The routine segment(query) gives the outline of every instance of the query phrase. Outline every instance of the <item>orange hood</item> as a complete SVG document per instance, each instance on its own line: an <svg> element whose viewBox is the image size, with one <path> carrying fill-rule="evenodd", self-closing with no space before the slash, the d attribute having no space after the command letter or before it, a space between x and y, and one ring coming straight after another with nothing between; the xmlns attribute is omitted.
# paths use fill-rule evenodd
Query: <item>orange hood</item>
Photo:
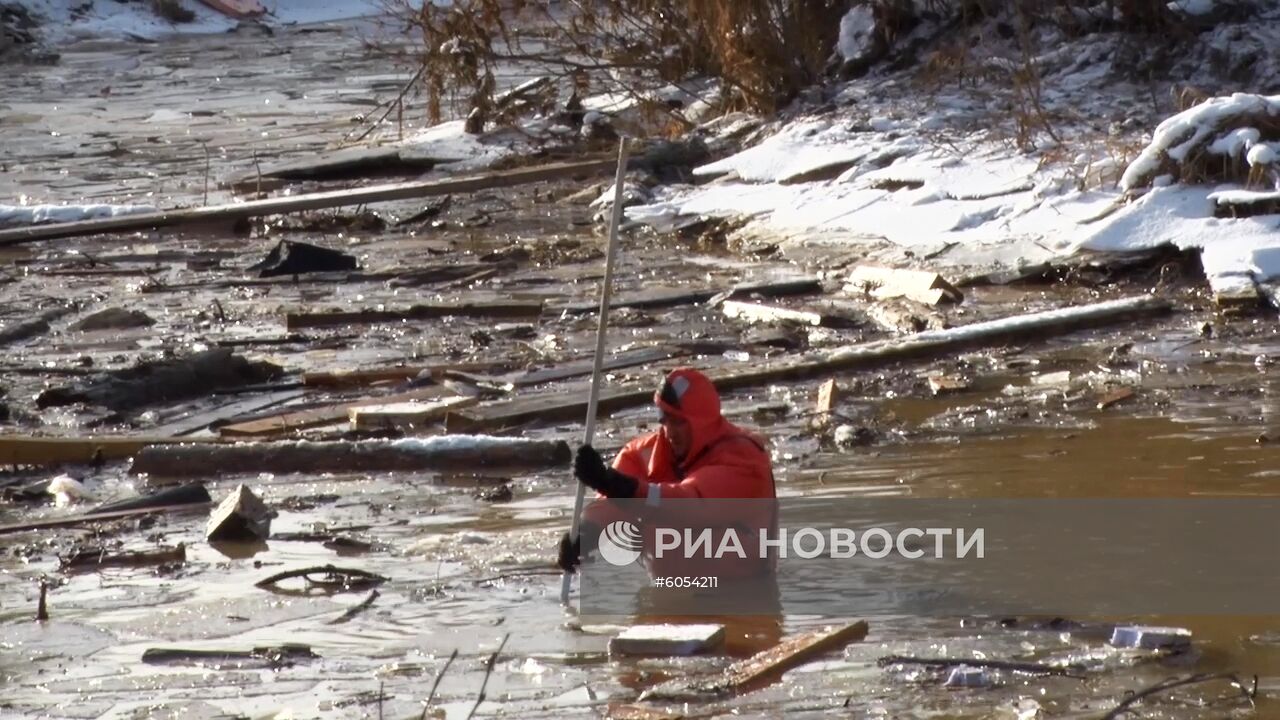
<svg viewBox="0 0 1280 720"><path fill-rule="evenodd" d="M686 465L698 458L703 449L725 434L732 431L733 427L722 417L720 399L714 384L702 373L692 368L682 367L669 372L662 385L655 393L655 404L666 413L683 419L690 424L692 438L689 453L682 464Z"/></svg>

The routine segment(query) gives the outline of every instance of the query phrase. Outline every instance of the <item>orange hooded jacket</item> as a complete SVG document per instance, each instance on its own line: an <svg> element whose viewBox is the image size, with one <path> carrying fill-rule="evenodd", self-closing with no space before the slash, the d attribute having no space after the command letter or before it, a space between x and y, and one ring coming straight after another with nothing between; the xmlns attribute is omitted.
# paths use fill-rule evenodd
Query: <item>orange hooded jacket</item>
<svg viewBox="0 0 1280 720"><path fill-rule="evenodd" d="M748 499L771 500L776 498L776 488L765 440L732 424L721 415L720 398L711 380L693 368L678 368L669 373L660 389L655 394L655 403L662 411L688 421L692 435L690 448L685 460L679 463L670 444L660 431L647 434L628 442L613 461L613 468L637 481L634 499L644 500L646 509L653 508L667 522L682 511L696 516L693 524L704 528L718 523L708 521L707 513L715 515L722 527L737 527L740 539L753 560L730 563L720 559L713 562L653 557L654 535L651 528L644 532L646 561L653 575L699 575L738 576L758 573L762 564L755 558L759 528L777 529L772 503L710 503L689 501L721 499ZM600 529L626 515L604 497L587 506L583 520Z"/></svg>

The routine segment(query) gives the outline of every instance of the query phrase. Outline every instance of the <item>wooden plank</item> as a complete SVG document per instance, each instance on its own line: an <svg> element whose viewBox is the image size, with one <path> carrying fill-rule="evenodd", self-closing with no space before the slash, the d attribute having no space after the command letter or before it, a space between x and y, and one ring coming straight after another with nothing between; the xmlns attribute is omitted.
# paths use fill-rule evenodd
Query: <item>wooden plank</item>
<svg viewBox="0 0 1280 720"><path fill-rule="evenodd" d="M672 701L679 702L705 700L750 691L777 680L787 671L823 654L839 649L850 643L862 640L869 630L866 621L858 621L847 625L808 632L787 639L774 647L732 664L721 675L710 680L697 681L675 680L657 685L641 694L640 701Z"/></svg>
<svg viewBox="0 0 1280 720"><path fill-rule="evenodd" d="M963 378L956 376L938 375L928 376L928 384L933 395L936 396L967 390L970 386L969 382Z"/></svg>
<svg viewBox="0 0 1280 720"><path fill-rule="evenodd" d="M964 296L956 287L936 273L928 271L899 269L869 266L859 266L853 271L846 286L846 292L857 293L867 293L878 299L904 297L931 306L946 302L960 302Z"/></svg>
<svg viewBox="0 0 1280 720"><path fill-rule="evenodd" d="M433 421L444 418L449 412L476 405L479 401L479 397L464 397L461 396L428 402L404 402L374 405L349 409L349 418L353 429L362 430L420 428Z"/></svg>
<svg viewBox="0 0 1280 720"><path fill-rule="evenodd" d="M305 394L305 390L288 390L241 399L206 411L194 413L186 417L168 422L151 429L154 434L162 436L182 436L197 432L211 426L297 399Z"/></svg>
<svg viewBox="0 0 1280 720"><path fill-rule="evenodd" d="M322 407L287 413L221 427L218 432L223 437L246 438L281 435L300 430L348 421L350 408L416 400L435 400L452 395L451 391L436 385L387 396L335 403Z"/></svg>
<svg viewBox="0 0 1280 720"><path fill-rule="evenodd" d="M476 191L596 173L613 169L616 163L612 158L521 168L441 180L397 183L193 208L184 208L90 220L0 230L0 246L98 234L142 231L163 227L212 222L225 222L277 214Z"/></svg>
<svg viewBox="0 0 1280 720"><path fill-rule="evenodd" d="M1076 330L1168 313L1173 306L1163 298L1139 296L1130 298L1012 317L821 352L790 357L741 370L714 370L707 373L721 392L785 381L799 381L843 372L881 367L892 363L926 359L974 347L1021 339L1042 340ZM513 426L535 420L554 422L574 418L585 412L587 397L585 387L576 387L554 394L496 402L449 415L447 426L469 432ZM652 402L653 387L630 385L601 391L601 410L611 412Z"/></svg>
<svg viewBox="0 0 1280 720"><path fill-rule="evenodd" d="M742 320L748 322L773 323L788 323L818 327L840 328L845 327L855 327L862 324L860 320L847 313L836 312L834 308L827 308L823 311L807 310L798 310L750 302L727 300L721 304L721 310L726 317Z"/></svg>
<svg viewBox="0 0 1280 720"><path fill-rule="evenodd" d="M822 290L820 281L814 278L802 278L782 281L765 282L736 285L727 290L709 288L690 290L679 289L650 291L614 299L610 304L611 309L625 308L646 309L672 307L706 302L718 297L725 299L745 298L755 295L774 297L815 293ZM555 313L583 314L598 311L599 303L574 303L548 308Z"/></svg>
<svg viewBox="0 0 1280 720"><path fill-rule="evenodd" d="M472 432L510 427L536 420L546 423L550 423L578 418L585 412L589 388L584 384L579 384L560 392L497 402L451 413L446 418L447 432ZM599 412L606 413L652 403L655 387L624 386L601 390L598 402Z"/></svg>
<svg viewBox="0 0 1280 720"><path fill-rule="evenodd" d="M1099 399L1096 405L1098 410L1104 410L1134 397L1135 392L1132 388L1126 387L1120 387L1106 394Z"/></svg>
<svg viewBox="0 0 1280 720"><path fill-rule="evenodd" d="M503 378L518 388L582 376L590 374L593 369L594 357L587 357L577 360L548 368L528 371L522 374L510 375ZM605 359L601 369L608 371L663 361L688 354L685 348L673 345L661 345L655 347L641 348L625 351Z"/></svg>
<svg viewBox="0 0 1280 720"><path fill-rule="evenodd" d="M543 303L539 301L524 301L509 300L489 302L464 302L429 304L419 304L401 310L316 312L286 313L286 328L291 331L301 328L328 327L343 325L380 323L423 320L447 317L539 317L543 311Z"/></svg>
<svg viewBox="0 0 1280 720"><path fill-rule="evenodd" d="M0 465L51 466L61 464L88 464L94 462L96 457L104 461L122 460L131 457L146 445L199 441L195 439L178 439L170 437L138 436L39 437L12 435L0 435Z"/></svg>
<svg viewBox="0 0 1280 720"><path fill-rule="evenodd" d="M839 401L840 391L835 379L831 378L822 383L823 384L819 387L816 411L820 414L828 414L832 412Z"/></svg>
<svg viewBox="0 0 1280 720"><path fill-rule="evenodd" d="M304 373L302 382L305 386L312 387L340 388L359 387L387 381L404 381L414 379L425 373L434 378L441 377L443 373L450 370L473 371L489 371L507 366L506 362L476 362L446 363L347 370L325 371Z"/></svg>

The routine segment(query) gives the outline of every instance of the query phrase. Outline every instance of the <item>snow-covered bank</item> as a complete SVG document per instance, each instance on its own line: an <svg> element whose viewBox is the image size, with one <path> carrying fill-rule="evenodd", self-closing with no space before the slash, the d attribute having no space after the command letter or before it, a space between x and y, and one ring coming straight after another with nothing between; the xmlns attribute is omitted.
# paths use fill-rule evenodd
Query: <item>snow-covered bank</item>
<svg viewBox="0 0 1280 720"><path fill-rule="evenodd" d="M1007 143L982 140L980 133L962 145L934 143L926 120L910 125L883 120L858 128L836 119L793 123L760 144L694 171L697 176L722 176L708 185L659 187L655 203L627 208L627 217L667 230L694 216L751 217L748 230L796 239L853 242L883 241L909 250L917 257L929 257L933 266L1000 264L1068 257L1080 250L1127 252L1167 245L1201 249L1210 286L1219 293L1280 276L1280 214L1233 219L1215 218L1212 194L1223 186L1161 186L1108 215L1107 210L1124 201L1122 190L1113 186L1082 189L1088 178L1105 174L1114 179L1122 168L1083 157L1065 167L1043 167L1041 158L1012 152ZM795 181L819 173L836 174L834 180ZM1280 118L1280 97L1269 99ZM1239 128L1228 127L1219 134L1239 135ZM1207 124L1220 116L1201 113ZM1133 166L1150 162L1145 152ZM1165 135L1158 134L1153 146L1165 141ZM1191 133L1207 137L1208 129Z"/></svg>

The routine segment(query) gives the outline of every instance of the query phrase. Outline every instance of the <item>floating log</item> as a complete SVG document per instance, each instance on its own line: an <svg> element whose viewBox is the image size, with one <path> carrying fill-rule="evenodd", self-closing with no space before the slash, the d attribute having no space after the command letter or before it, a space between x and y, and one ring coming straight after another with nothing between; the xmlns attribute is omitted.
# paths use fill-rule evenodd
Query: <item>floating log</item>
<svg viewBox="0 0 1280 720"><path fill-rule="evenodd" d="M796 356L740 371L718 370L707 373L720 391L826 376L839 372L868 369L903 361L925 359L977 346L1024 338L1041 340L1080 329L1167 313L1173 308L1167 300L1142 296L982 322L950 329L925 332L902 338L866 343L825 352ZM474 432L515 426L535 420L549 423L573 418L585 412L585 388L573 387L559 393L497 402L449 414L446 424L450 432ZM600 411L611 412L652 402L653 387L629 385L601 391Z"/></svg>
<svg viewBox="0 0 1280 720"><path fill-rule="evenodd" d="M156 446L145 448L135 458L130 472L163 478L218 476L268 472L273 474L459 470L483 467L538 469L565 465L570 457L569 446L562 441L484 436L438 436L398 440L265 442L225 444Z"/></svg>
<svg viewBox="0 0 1280 720"><path fill-rule="evenodd" d="M38 395L35 403L42 408L81 403L101 406L117 411L129 410L149 405L200 396L213 389L262 382L282 375L282 368L266 362L250 361L233 353L230 348L214 348L189 357L142 363L134 367L105 374L74 385L48 389Z"/></svg>
<svg viewBox="0 0 1280 720"><path fill-rule="evenodd" d="M859 621L848 625L809 632L786 639L778 645L744 660L733 663L721 675L709 680L698 681L676 680L660 684L642 693L640 700L688 702L722 697L754 689L777 679L785 672L818 656L865 638L869 628L865 621Z"/></svg>
<svg viewBox="0 0 1280 720"><path fill-rule="evenodd" d="M443 180L398 183L202 207L176 209L65 223L57 223L0 230L0 247L40 241L107 233L132 232L164 227L213 222L226 222L277 214L474 191L597 173L613 169L616 161L605 159L522 168Z"/></svg>
<svg viewBox="0 0 1280 720"><path fill-rule="evenodd" d="M0 435L0 465L19 466L54 466L64 464L84 464L125 459L131 457L147 445L159 445L178 442L208 442L214 440L194 439L180 439L169 437L139 436L38 437L12 435Z"/></svg>
<svg viewBox="0 0 1280 720"><path fill-rule="evenodd" d="M218 431L221 436L230 438L278 436L302 430L348 421L351 408L395 402L438 400L454 394L444 387L432 386L381 397L335 403L305 410L294 411L222 426Z"/></svg>
<svg viewBox="0 0 1280 720"><path fill-rule="evenodd" d="M210 665L233 664L238 668L246 668L256 666L266 668L276 668L292 664L296 661L319 658L309 646L298 644L286 644L278 646L256 647L249 651L225 650L198 650L175 648L148 648L142 655L141 662L154 665Z"/></svg>
<svg viewBox="0 0 1280 720"><path fill-rule="evenodd" d="M857 294L866 293L877 299L904 297L929 306L934 306L944 302L958 303L963 300L963 293L935 272L897 269L869 266L859 266L853 271L845 288L846 292Z"/></svg>
<svg viewBox="0 0 1280 720"><path fill-rule="evenodd" d="M272 510L245 485L239 484L218 506L211 514L206 526L206 539L210 542L252 542L269 538L271 521L278 514Z"/></svg>
<svg viewBox="0 0 1280 720"><path fill-rule="evenodd" d="M366 406L349 409L349 416L352 428L356 430L401 429L421 428L433 421L442 419L450 412L478 404L479 398L462 396L427 402L405 402Z"/></svg>
<svg viewBox="0 0 1280 720"><path fill-rule="evenodd" d="M820 281L813 278L803 278L790 280L736 285L728 290L707 289L689 290L656 290L613 299L610 304L611 309L629 308L638 309L662 308L709 302L714 299L727 300L754 296L773 297L814 293L823 290ZM555 313L581 314L598 311L598 303L575 303L548 308Z"/></svg>
<svg viewBox="0 0 1280 720"><path fill-rule="evenodd" d="M185 545L180 543L173 547L163 547L157 550L119 553L108 553L105 548L92 548L80 550L63 559L61 563L61 570L74 570L97 569L108 567L137 567L170 563L182 563L186 561Z"/></svg>
<svg viewBox="0 0 1280 720"><path fill-rule="evenodd" d="M462 302L431 304L420 304L399 310L373 310L287 313L285 320L287 329L291 331L301 328L330 327L346 325L428 320L446 317L514 317L535 318L541 316L543 309L542 301L520 301L510 300L491 302Z"/></svg>

